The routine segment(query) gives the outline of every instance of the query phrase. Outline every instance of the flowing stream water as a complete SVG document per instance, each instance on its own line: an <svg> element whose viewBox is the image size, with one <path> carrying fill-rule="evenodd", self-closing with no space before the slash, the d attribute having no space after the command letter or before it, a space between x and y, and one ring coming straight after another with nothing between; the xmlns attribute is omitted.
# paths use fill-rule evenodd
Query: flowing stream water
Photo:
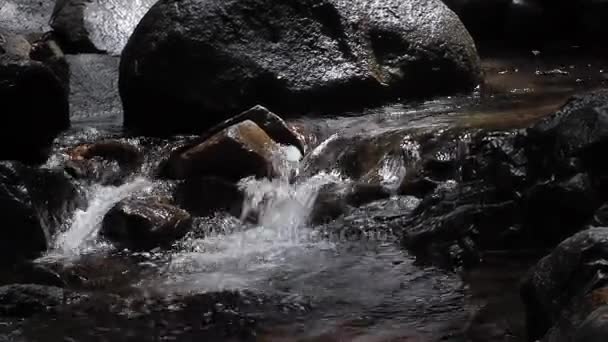
<svg viewBox="0 0 608 342"><path fill-rule="evenodd" d="M143 170L119 186L84 184L89 206L67 217L50 250L38 263L75 277L67 288L90 291L100 296L100 307L83 309L83 313L55 312L25 320L0 322L0 332L7 332L8 341L141 341L192 340L329 341L522 341L516 282L530 261L515 259L490 261L485 272L460 274L421 263L400 246L396 233L386 229L383 218L407 213L415 208L420 199L396 196L356 208L328 223L311 225L311 213L320 190L327 185L345 185L352 181L334 164L343 144L353 144L363 137L397 137L402 153L415 150L407 145L407 134L422 131L435 132L452 127L523 127L557 108L569 94L580 88L592 88L604 81L603 76L592 75L587 60L577 60L571 76L560 80L542 79L526 68L539 68L532 64L514 65L489 59L485 63L488 89L473 95L440 98L424 102L392 105L349 115L292 120L293 124L305 128L313 137L312 150L302 159L297 150L287 147L276 155L280 176L273 179L244 179L239 183L246 196L240 218L221 213L195 219L196 230L169 249L138 253L117 250L96 236L104 216L121 199L141 194L162 196L163 188L150 172L159 161L151 151ZM112 124L86 114L86 126L97 125L96 129L80 126L76 119L73 130L60 139L56 153L47 164L61 166L63 149L83 141L121 136ZM380 158L376 176L384 187L392 191L409 171L404 161L388 152ZM212 315L200 304L191 309L178 309L172 304L158 304L157 299L169 300L209 294L214 307ZM491 326L503 325L501 335L483 331L478 339L471 335L472 318L480 308L486 308ZM222 317L249 317L256 321L255 335L239 336L248 319L222 321L219 317L210 327L194 332L191 327L222 311ZM222 297L227 290L242 293L241 297ZM148 306L136 306L139 300L149 301ZM585 77L590 80L586 85L578 80ZM190 322L189 328L180 326L180 322Z"/></svg>

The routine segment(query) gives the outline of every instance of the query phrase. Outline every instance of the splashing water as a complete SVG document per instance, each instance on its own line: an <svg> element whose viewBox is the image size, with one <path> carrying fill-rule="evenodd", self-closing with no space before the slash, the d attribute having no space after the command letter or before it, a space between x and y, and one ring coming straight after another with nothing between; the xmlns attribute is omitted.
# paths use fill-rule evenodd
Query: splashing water
<svg viewBox="0 0 608 342"><path fill-rule="evenodd" d="M89 206L84 210L77 210L69 223L69 228L59 235L54 244L54 248L50 251L49 255L69 257L76 256L99 247L96 238L105 214L118 202L135 193L143 190L151 186L151 182L144 178L137 178L132 181L118 187L95 185L89 190L90 198Z"/></svg>
<svg viewBox="0 0 608 342"><path fill-rule="evenodd" d="M311 214L316 197L322 186L329 183L342 181L339 174L323 173L295 182L291 181L298 172L301 156L296 148L284 147L275 154L273 163L279 177L272 179L245 178L239 184L245 195L240 222L232 222L224 217L217 217L206 223L216 227L220 226L232 231L229 235L222 231L208 235L202 239L194 239L187 241L183 252L174 254L169 267L170 278L164 284L174 291L186 291L203 288L209 290L246 287L267 276L269 270L279 267L286 267L287 260L303 253L308 248L314 246L316 250L332 248L331 244L316 237L317 232L307 228L307 222ZM248 225L241 223L253 218L255 225Z"/></svg>

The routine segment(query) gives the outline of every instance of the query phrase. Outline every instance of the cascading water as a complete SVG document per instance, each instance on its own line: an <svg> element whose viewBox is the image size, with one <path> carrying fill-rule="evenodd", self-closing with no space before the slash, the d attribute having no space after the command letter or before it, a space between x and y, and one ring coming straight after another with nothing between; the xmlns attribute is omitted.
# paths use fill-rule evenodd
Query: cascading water
<svg viewBox="0 0 608 342"><path fill-rule="evenodd" d="M88 196L90 200L88 207L83 210L77 210L72 219L67 222L68 228L57 237L54 243L53 249L49 253L50 257L56 256L61 257L74 257L99 247L97 239L97 233L99 230L105 214L118 202L127 197L152 185L150 181L145 178L140 177L118 187L112 186L93 185L88 191Z"/></svg>
<svg viewBox="0 0 608 342"><path fill-rule="evenodd" d="M245 178L239 184L245 195L241 217L238 222L222 216L203 222L204 225L214 225L216 232L201 239L189 239L182 248L183 252L172 255L169 275L168 287L178 286L178 291L185 291L202 288L211 290L248 287L258 279L266 277L269 271L279 266L285 266L287 255L314 245L318 248L330 248L329 243L312 238L316 232L306 226L318 192L323 185L334 182L344 182L338 174L322 173L306 179L294 181L300 167L301 153L293 147L287 145L274 154L273 165L278 177L271 179ZM245 224L248 219L253 219L256 224ZM225 229L216 229L221 225Z"/></svg>

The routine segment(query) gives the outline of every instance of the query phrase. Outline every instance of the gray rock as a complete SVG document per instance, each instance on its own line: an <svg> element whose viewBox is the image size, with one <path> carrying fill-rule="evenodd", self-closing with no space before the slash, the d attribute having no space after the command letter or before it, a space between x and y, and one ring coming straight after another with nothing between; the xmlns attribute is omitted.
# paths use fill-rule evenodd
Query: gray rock
<svg viewBox="0 0 608 342"><path fill-rule="evenodd" d="M120 91L125 111L125 124L127 128L149 133L201 132L233 115L258 104L280 113L301 114L358 108L393 98L470 90L480 82L480 66L474 43L456 16L438 0L379 1L305 0L294 2L279 2L267 0L186 0L182 1L160 0L148 13L139 24L122 54L120 77Z"/></svg>
<svg viewBox="0 0 608 342"><path fill-rule="evenodd" d="M107 52L113 55L120 54L129 37L140 20L156 0L57 0L53 10L52 27L60 40L64 49L69 53L88 52Z"/></svg>
<svg viewBox="0 0 608 342"><path fill-rule="evenodd" d="M51 17L53 6L53 1L47 0L3 0L0 4L0 28L18 34L42 33L50 30L49 22Z"/></svg>
<svg viewBox="0 0 608 342"><path fill-rule="evenodd" d="M70 66L71 76L71 89L70 96L71 114L70 116L73 123L85 123L93 121L97 124L101 123L116 124L120 124L122 120L122 106L118 92L118 71L119 59L113 56L94 54L79 54L77 55L68 55L66 58Z"/></svg>

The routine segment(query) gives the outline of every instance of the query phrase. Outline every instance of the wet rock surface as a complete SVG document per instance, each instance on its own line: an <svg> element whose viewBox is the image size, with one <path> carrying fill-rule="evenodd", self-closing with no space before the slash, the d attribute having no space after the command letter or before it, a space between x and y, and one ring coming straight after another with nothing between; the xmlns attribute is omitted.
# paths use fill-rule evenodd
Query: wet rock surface
<svg viewBox="0 0 608 342"><path fill-rule="evenodd" d="M423 256L453 261L446 263L465 264L481 260L483 250L508 249L550 248L583 228L592 221L595 212L605 200L603 193L604 169L601 154L603 143L605 93L601 91L573 97L562 109L526 130L515 130L503 132L473 131L454 131L436 135L429 139L424 136L415 138L419 158L408 167L416 172L409 173L399 188L401 193L419 196L423 199L418 208L407 218L402 219L403 243Z"/></svg>
<svg viewBox="0 0 608 342"><path fill-rule="evenodd" d="M138 250L148 250L157 247L168 247L175 241L183 237L190 231L192 224L192 219L188 212L156 199L127 199L119 203L110 210L104 218L100 234L104 237L123 247Z"/></svg>
<svg viewBox="0 0 608 342"><path fill-rule="evenodd" d="M259 126L249 119L228 127L212 136L196 146L177 149L171 156L161 172L165 175L172 178L183 179L194 177L213 176L222 178L237 183L240 179L250 176L262 177L275 175L273 163L273 155L279 152L279 145Z"/></svg>
<svg viewBox="0 0 608 342"><path fill-rule="evenodd" d="M576 341L588 338L598 338L601 331L602 321L602 313L605 309L606 301L605 281L603 277L607 235L607 228L592 228L577 234L561 243L551 254L544 258L532 269L523 283L522 294L526 305L528 333L531 339L541 339L545 341Z"/></svg>
<svg viewBox="0 0 608 342"><path fill-rule="evenodd" d="M68 152L70 158L66 163L66 171L74 177L80 179L105 185L119 185L125 182L126 179L140 169L144 161L144 157L142 152L138 147L122 141L116 140L108 140L89 144L80 145Z"/></svg>
<svg viewBox="0 0 608 342"><path fill-rule="evenodd" d="M317 0L275 4L264 0L212 1L161 1L133 39L129 72L144 85L142 115L123 132L118 86L119 52L147 5L136 1L58 1L53 15L53 1L8 0L0 3L0 27L8 32L0 50L29 65L38 62L53 72L66 90L70 64L70 97L72 128L54 140L52 157L41 166L27 166L14 162L0 162L0 287L0 341L270 340L291 341L391 340L496 342L605 340L606 304L602 230L588 227L605 224L605 90L574 96L560 111L536 123L548 113L554 113L571 92L607 86L605 58L598 56L588 59L558 52L554 61L544 46L522 51L531 61L484 59L486 82L472 94L411 101L413 97L468 90L480 80L476 54L460 22L438 2L404 1L400 2ZM476 38L492 39L494 25L501 26L503 37L525 37L517 45L569 30L589 3L579 2L556 31L553 23L533 18L564 18L553 9L574 8L564 2L485 0L480 21L462 16L467 25L478 24L484 31L471 30ZM588 235L567 240L528 274L523 291L526 307L519 298L518 283L526 269L563 239L582 231ZM13 131L22 134L2 146L20 150L24 128L47 117L41 114ZM198 136L141 137L145 134L194 133ZM31 95L21 104L49 106ZM55 20L56 33L46 34L49 15ZM59 45L72 52L92 51L63 58ZM374 107L396 97L408 102ZM527 309L530 336L526 336L524 313Z"/></svg>
<svg viewBox="0 0 608 342"><path fill-rule="evenodd" d="M62 53L53 41L42 41L35 43L33 47L23 36L4 32L0 29L0 101L5 108L7 120L3 126L0 142L4 147L0 151L0 159L6 160L10 159L31 162L42 162L47 158L50 146L54 138L63 130L69 127L69 105L68 101L69 85L69 70ZM13 141L20 141L20 149L9 147Z"/></svg>
<svg viewBox="0 0 608 342"><path fill-rule="evenodd" d="M63 48L69 53L104 52L115 55L119 55L126 44L129 37L142 17L156 1L152 0L96 0L92 1L84 0L57 0L53 9L51 25Z"/></svg>
<svg viewBox="0 0 608 342"><path fill-rule="evenodd" d="M24 258L30 259L38 256L47 249L51 237L65 216L69 215L77 208L83 205L84 198L75 185L62 172L47 170L35 170L16 162L1 162L0 166L2 218L3 223L1 243L2 265L7 265Z"/></svg>
<svg viewBox="0 0 608 342"><path fill-rule="evenodd" d="M169 134L177 132L200 132L253 105L260 104L284 114L304 114L339 109L350 104L356 108L377 103L388 97L406 97L470 90L480 81L480 65L472 40L455 15L439 1L394 1L385 3L361 1L302 1L296 4L282 4L260 0L245 1L159 1L147 14L136 29L122 55L120 78L120 90L125 112L125 127L149 134ZM169 118L168 112L177 113Z"/></svg>

